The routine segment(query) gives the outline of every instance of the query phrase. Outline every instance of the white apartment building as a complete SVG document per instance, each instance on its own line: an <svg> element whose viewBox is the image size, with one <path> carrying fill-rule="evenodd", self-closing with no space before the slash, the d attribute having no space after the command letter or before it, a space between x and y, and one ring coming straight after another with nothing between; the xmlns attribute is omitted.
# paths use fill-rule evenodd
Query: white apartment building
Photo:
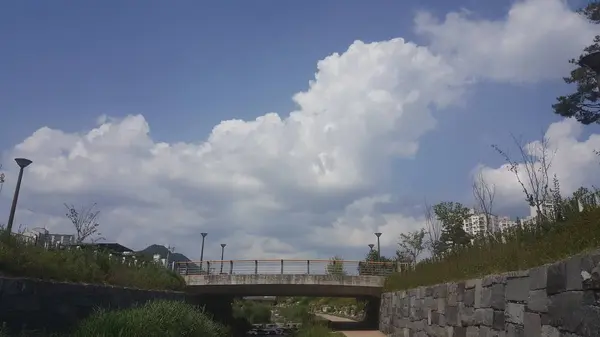
<svg viewBox="0 0 600 337"><path fill-rule="evenodd" d="M501 232L505 232L505 231L518 225L518 222L514 220L507 216L497 217L497 229Z"/></svg>
<svg viewBox="0 0 600 337"><path fill-rule="evenodd" d="M463 229L468 235L475 236L488 233L492 233L498 230L497 223L497 216L490 214L487 218L484 213L476 213L474 209L470 209L470 216L466 218L463 222Z"/></svg>
<svg viewBox="0 0 600 337"><path fill-rule="evenodd" d="M549 217L553 216L554 212L554 203L551 201L544 201L540 206L540 210L541 212L544 216ZM530 215L521 220L521 225L529 225L534 224L536 223L537 213L537 207L533 206L530 206Z"/></svg>

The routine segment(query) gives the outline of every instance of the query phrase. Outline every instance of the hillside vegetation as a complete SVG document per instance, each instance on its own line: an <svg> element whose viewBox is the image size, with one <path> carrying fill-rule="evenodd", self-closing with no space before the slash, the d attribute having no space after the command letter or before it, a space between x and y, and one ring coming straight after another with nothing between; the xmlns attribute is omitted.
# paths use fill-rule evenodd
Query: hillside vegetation
<svg viewBox="0 0 600 337"><path fill-rule="evenodd" d="M398 290L411 288L479 277L490 274L526 269L563 259L581 252L597 249L600 245L600 208L596 207L582 212L574 212L569 215L567 220L552 223L548 222L533 226L516 227L502 235L493 235L474 239L473 243L459 247L437 259L427 259L417 264L413 270L391 275L386 281L385 290Z"/></svg>
<svg viewBox="0 0 600 337"><path fill-rule="evenodd" d="M120 258L110 257L107 253L84 250L48 249L22 242L12 237L7 237L0 231L0 274L15 277L27 277L48 280L100 284L107 284L144 289L171 290L181 290L185 287L185 283L181 276L149 261L139 261L135 264L128 262L124 263Z"/></svg>

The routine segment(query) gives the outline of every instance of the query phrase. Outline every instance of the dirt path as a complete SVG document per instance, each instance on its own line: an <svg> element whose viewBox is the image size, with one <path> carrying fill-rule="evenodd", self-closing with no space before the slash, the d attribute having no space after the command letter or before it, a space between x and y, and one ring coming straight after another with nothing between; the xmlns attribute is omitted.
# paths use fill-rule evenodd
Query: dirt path
<svg viewBox="0 0 600 337"><path fill-rule="evenodd" d="M385 335L379 331L375 330L371 331L338 331L349 337L385 337ZM354 322L354 320L346 318L340 317L324 314L316 314L319 316L333 322Z"/></svg>

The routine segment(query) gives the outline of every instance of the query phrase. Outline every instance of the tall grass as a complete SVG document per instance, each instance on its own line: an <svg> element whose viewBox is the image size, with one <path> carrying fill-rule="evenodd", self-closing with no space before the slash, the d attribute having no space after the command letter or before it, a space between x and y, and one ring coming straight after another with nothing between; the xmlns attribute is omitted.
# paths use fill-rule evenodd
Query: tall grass
<svg viewBox="0 0 600 337"><path fill-rule="evenodd" d="M409 289L415 287L468 279L496 273L526 269L552 262L586 251L600 248L600 209L596 208L576 214L569 221L543 224L539 226L522 228L517 227L504 234L476 239L473 244L450 253L438 260L427 260L417 264L414 269L406 272L394 274L387 278L385 288L391 290Z"/></svg>
<svg viewBox="0 0 600 337"><path fill-rule="evenodd" d="M86 250L62 250L58 249L50 250L37 246L21 242L11 237L7 237L0 233L0 275L19 277L28 277L47 280L103 284L107 284L145 289L180 290L185 287L185 283L181 276L155 264L150 262L144 264L132 265L124 263L120 260L100 252L96 253Z"/></svg>
<svg viewBox="0 0 600 337"><path fill-rule="evenodd" d="M70 337L229 337L228 329L214 321L191 305L179 302L167 301L153 301L137 308L115 311L99 311L80 323Z"/></svg>

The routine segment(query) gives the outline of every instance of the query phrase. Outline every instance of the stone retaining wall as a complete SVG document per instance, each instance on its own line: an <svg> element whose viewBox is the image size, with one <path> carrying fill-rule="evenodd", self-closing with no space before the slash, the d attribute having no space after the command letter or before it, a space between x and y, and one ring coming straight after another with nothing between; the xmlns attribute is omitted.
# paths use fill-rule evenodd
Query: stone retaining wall
<svg viewBox="0 0 600 337"><path fill-rule="evenodd" d="M600 251L588 254L576 256L560 262L528 270L488 276L463 282L449 283L383 294L380 310L379 325L380 330L389 336L410 337L594 337L600 336Z"/></svg>
<svg viewBox="0 0 600 337"><path fill-rule="evenodd" d="M119 287L96 285L65 283L19 278L0 277L0 326L4 321L10 330L18 331L24 328L29 329L44 329L48 331L64 331L91 313L97 308L121 309L144 303L150 300L163 299L185 301L185 294L181 292L150 291Z"/></svg>

